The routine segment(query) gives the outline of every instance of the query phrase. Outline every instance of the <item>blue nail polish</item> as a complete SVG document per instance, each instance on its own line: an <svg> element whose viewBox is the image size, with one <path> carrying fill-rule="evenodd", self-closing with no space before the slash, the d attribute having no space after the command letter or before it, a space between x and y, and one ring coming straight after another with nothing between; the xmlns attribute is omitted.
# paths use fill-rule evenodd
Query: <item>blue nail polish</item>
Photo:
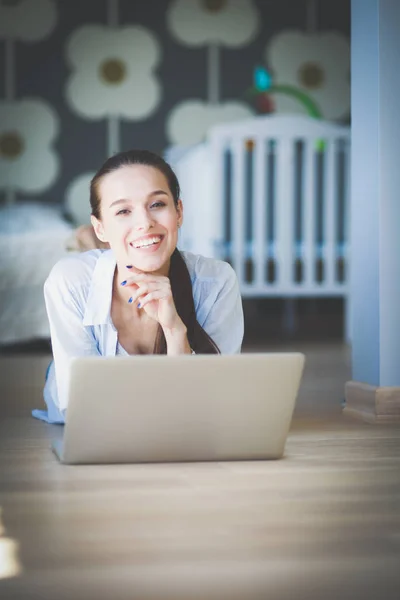
<svg viewBox="0 0 400 600"><path fill-rule="evenodd" d="M133 299L132 296L128 301L128 303L132 303Z"/></svg>
<svg viewBox="0 0 400 600"><path fill-rule="evenodd" d="M139 303L137 306L137 308L141 308L141 304Z"/></svg>
<svg viewBox="0 0 400 600"><path fill-rule="evenodd" d="M125 281L122 281L120 285L122 286L126 285L127 281L128 280L123 280Z"/></svg>
<svg viewBox="0 0 400 600"><path fill-rule="evenodd" d="M126 265L126 268L131 269L132 267L132 265L128 265L127 267Z"/></svg>

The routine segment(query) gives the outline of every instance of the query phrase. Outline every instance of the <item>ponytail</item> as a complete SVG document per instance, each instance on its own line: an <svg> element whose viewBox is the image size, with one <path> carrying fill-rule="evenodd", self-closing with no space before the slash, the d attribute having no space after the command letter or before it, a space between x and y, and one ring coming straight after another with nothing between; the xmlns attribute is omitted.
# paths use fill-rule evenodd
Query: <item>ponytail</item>
<svg viewBox="0 0 400 600"><path fill-rule="evenodd" d="M187 328L187 335L190 346L197 354L219 354L220 350L211 338L200 325L197 320L196 316L190 275L185 262L180 252L176 248L171 257L169 277L174 301L178 314ZM153 354L167 354L167 349L165 337L161 327L159 325L156 337Z"/></svg>

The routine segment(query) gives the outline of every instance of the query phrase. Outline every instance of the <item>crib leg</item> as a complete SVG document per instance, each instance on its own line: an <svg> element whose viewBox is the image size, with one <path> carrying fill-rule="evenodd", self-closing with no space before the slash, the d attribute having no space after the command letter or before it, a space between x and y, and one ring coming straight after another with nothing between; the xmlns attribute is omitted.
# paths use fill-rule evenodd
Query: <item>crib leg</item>
<svg viewBox="0 0 400 600"><path fill-rule="evenodd" d="M294 334L297 328L296 309L295 299L291 298L285 298L284 301L283 326L283 330L285 335L289 336Z"/></svg>

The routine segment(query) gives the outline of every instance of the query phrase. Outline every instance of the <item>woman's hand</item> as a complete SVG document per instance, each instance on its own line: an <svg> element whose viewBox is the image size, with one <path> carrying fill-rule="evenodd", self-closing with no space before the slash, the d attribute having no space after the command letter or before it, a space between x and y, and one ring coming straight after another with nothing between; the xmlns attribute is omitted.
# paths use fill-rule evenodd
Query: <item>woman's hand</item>
<svg viewBox="0 0 400 600"><path fill-rule="evenodd" d="M158 322L165 332L184 331L185 327L177 312L174 302L169 278L161 275L154 275L150 273L137 273L127 278L125 286L132 288L132 294L129 300L130 303L145 311L147 315Z"/></svg>

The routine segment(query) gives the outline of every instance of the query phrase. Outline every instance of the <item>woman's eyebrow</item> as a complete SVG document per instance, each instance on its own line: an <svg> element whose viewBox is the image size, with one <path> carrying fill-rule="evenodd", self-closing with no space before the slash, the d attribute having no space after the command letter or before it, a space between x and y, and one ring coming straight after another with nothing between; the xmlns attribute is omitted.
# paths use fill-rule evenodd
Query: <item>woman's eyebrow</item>
<svg viewBox="0 0 400 600"><path fill-rule="evenodd" d="M149 194L149 198L150 197L158 195L164 195L168 196L168 193L163 190L155 190Z"/></svg>
<svg viewBox="0 0 400 600"><path fill-rule="evenodd" d="M113 202L112 203L109 207L110 208L111 208L116 205L122 204L130 201L126 199L120 199L118 200L117 200Z"/></svg>

